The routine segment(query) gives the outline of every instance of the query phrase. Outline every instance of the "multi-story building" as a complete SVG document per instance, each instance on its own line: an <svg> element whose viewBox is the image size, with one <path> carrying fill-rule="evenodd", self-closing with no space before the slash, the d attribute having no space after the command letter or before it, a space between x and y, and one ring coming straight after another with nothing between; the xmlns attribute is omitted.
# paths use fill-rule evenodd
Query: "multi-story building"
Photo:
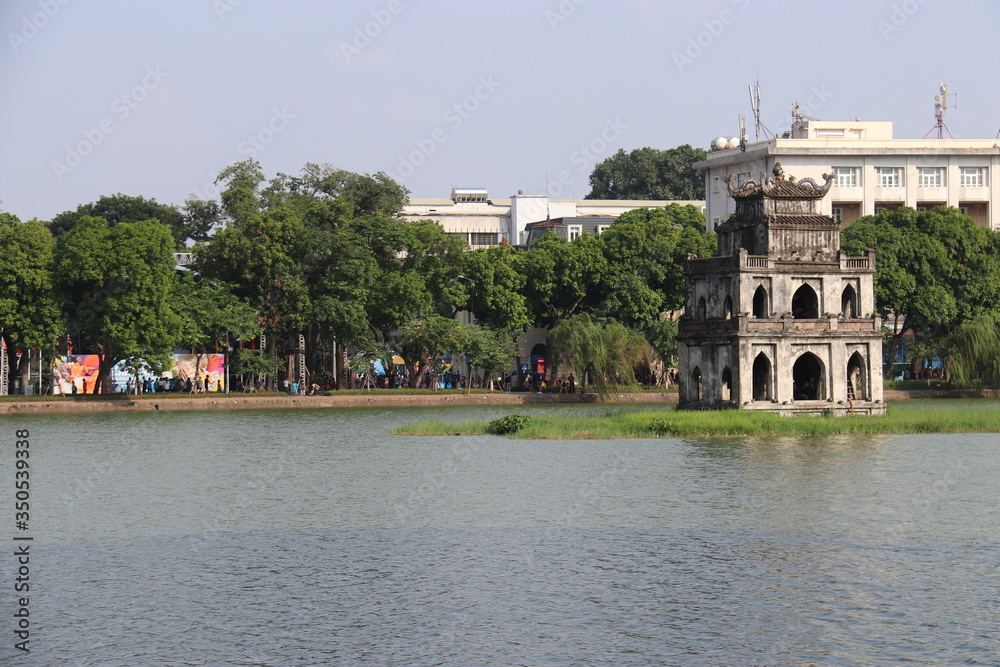
<svg viewBox="0 0 1000 667"><path fill-rule="evenodd" d="M920 210L946 205L958 208L982 226L1000 229L1000 207L993 205L993 194L1000 196L1000 141L991 139L894 139L892 122L865 122L859 121L798 121L781 137L735 147L712 150L705 159L693 165L704 172L706 187L706 220L708 229L713 230L735 213L735 202L729 195L723 177L732 176L738 186L749 180L759 180L759 173L770 174L778 162L788 175L821 179L823 174L836 170L837 175L828 197L820 202L819 214L832 216L843 227L863 216L905 205ZM722 146L732 146L734 142L718 142Z"/></svg>
<svg viewBox="0 0 1000 667"><path fill-rule="evenodd" d="M600 218L613 219L625 212L643 207L661 208L673 203L682 205L691 204L704 212L704 201L600 200L568 200L552 199L545 195L526 195L521 193L505 199L490 199L487 189L471 188L453 188L450 199L411 199L402 212L402 218L413 221L427 219L437 220L447 233L464 235L472 248L496 245L503 240L512 245L525 245L528 241L530 224L551 220L561 219L565 224L568 238L592 231L585 221ZM581 218L580 224L574 224L572 218Z"/></svg>

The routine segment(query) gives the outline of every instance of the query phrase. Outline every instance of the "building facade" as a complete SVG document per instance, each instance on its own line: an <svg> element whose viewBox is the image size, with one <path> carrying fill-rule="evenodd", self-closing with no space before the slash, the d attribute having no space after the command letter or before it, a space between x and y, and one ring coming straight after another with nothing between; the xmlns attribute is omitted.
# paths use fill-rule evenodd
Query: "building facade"
<svg viewBox="0 0 1000 667"><path fill-rule="evenodd" d="M881 317L874 313L874 253L848 258L839 245L840 224L819 212L820 202L833 186L834 175L826 173L823 187L810 178L786 178L779 163L774 164L772 175L741 181L727 175L724 182L735 203L733 216L717 227L719 249L713 258L689 258L685 266L686 288L685 312L679 323L679 406L690 410L735 408L785 413L884 414L881 375L882 351Z"/></svg>
<svg viewBox="0 0 1000 667"><path fill-rule="evenodd" d="M511 245L526 245L530 233L529 224L562 218L567 226L567 235L570 240L581 233L591 233L586 221L601 218L613 219L628 211L640 208L664 208L670 204L693 205L704 213L705 201L619 200L567 200L553 199L545 195L531 195L519 194L503 199L491 199L486 189L474 188L453 188L450 199L411 199L401 213L402 219L413 221L431 219L440 223L446 233L464 236L473 249L495 245L503 241ZM584 218L578 224L571 218Z"/></svg>
<svg viewBox="0 0 1000 667"><path fill-rule="evenodd" d="M704 172L706 187L706 224L712 231L735 213L736 202L730 197L724 179L730 176L738 184L748 181L761 172L770 173L775 163L780 161L786 173L818 180L825 171L837 170L828 198L819 203L819 213L833 217L843 228L863 216L903 206L921 210L946 205L959 209L982 226L1000 229L1000 208L993 203L994 197L1000 196L1000 141L989 139L894 139L892 122L832 121L802 121L794 122L792 130L781 137L737 147L711 151L705 160L694 165Z"/></svg>

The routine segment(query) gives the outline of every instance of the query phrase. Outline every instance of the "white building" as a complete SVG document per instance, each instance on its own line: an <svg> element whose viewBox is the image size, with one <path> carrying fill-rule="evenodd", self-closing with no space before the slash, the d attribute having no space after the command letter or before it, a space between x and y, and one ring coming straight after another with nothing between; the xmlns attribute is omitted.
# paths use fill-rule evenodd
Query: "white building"
<svg viewBox="0 0 1000 667"><path fill-rule="evenodd" d="M778 161L786 173L798 179L809 177L821 183L823 174L835 169L837 176L829 196L821 201L819 213L831 216L844 227L862 216L875 214L882 210L905 206L921 210L946 205L958 208L982 226L1000 229L1000 208L991 204L993 193L1000 193L1000 141L989 139L894 139L892 122L867 122L857 121L797 121L784 136L739 147L711 151L705 160L693 165L704 171L706 187L706 222L711 231L735 212L735 202L729 195L722 176L733 175L738 185L750 180L759 180L759 173L770 174Z"/></svg>
<svg viewBox="0 0 1000 667"><path fill-rule="evenodd" d="M487 189L471 188L453 188L450 199L411 199L400 214L403 219L412 221L431 219L438 221L447 233L465 235L472 248L494 245L505 239L510 245L523 245L527 239L526 228L529 224L553 219L601 216L616 217L628 211L642 207L661 208L673 203L684 205L691 204L704 212L705 201L617 200L568 200L552 199L545 195L530 195L518 194L506 199L490 199ZM583 224L579 230L567 219L568 232L571 239L583 231Z"/></svg>

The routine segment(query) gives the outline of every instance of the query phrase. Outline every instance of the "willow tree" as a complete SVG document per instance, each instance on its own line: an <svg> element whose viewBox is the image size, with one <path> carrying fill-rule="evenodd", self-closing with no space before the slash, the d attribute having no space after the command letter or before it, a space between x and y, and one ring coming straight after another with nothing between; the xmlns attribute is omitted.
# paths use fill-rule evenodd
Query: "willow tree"
<svg viewBox="0 0 1000 667"><path fill-rule="evenodd" d="M595 321L586 313L581 313L565 320L551 330L549 340L556 365L569 363L584 385L588 380L593 383L601 396L605 397L616 391L639 389L634 370L641 364L648 364L653 356L653 351L643 335L614 321L603 323Z"/></svg>
<svg viewBox="0 0 1000 667"><path fill-rule="evenodd" d="M954 384L960 387L973 386L978 378L984 386L994 388L1000 387L1000 329L996 320L988 316L983 316L959 326L944 339L943 346L946 359L946 367Z"/></svg>

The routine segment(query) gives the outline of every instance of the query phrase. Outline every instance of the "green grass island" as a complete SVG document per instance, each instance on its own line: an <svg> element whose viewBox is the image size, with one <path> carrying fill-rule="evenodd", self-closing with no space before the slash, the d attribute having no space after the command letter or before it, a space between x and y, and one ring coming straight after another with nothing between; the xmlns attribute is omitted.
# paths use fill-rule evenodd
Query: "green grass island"
<svg viewBox="0 0 1000 667"><path fill-rule="evenodd" d="M392 435L496 435L526 439L605 439L671 437L793 436L956 433L1000 433L1000 401L993 399L960 399L955 401L908 401L888 404L887 414L875 416L783 416L769 412L733 410L718 411L650 410L622 410L609 405L608 409L591 415L572 414L510 415L491 421L468 421L455 424L437 420L427 420L394 429Z"/></svg>

